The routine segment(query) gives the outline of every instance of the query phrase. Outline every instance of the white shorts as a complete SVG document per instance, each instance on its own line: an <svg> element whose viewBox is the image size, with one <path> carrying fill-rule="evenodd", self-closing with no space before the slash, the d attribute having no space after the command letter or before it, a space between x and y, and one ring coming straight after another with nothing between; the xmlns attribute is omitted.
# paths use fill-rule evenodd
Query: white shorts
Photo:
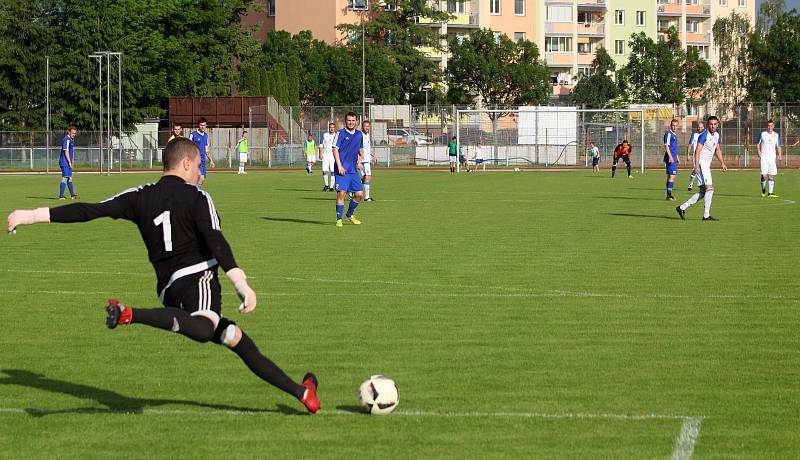
<svg viewBox="0 0 800 460"><path fill-rule="evenodd" d="M242 163L247 163L248 159L248 153L244 152L240 152L239 155L239 162Z"/></svg>
<svg viewBox="0 0 800 460"><path fill-rule="evenodd" d="M362 173L363 176L371 176L371 164L368 162L363 162L365 163L361 163Z"/></svg>
<svg viewBox="0 0 800 460"><path fill-rule="evenodd" d="M699 162L699 185L712 185L712 180L711 167L710 162L708 163Z"/></svg>
<svg viewBox="0 0 800 460"><path fill-rule="evenodd" d="M325 172L334 172L335 162L333 155L327 156L323 155L322 160L322 171Z"/></svg>
<svg viewBox="0 0 800 460"><path fill-rule="evenodd" d="M777 175L777 170L776 159L774 158L767 159L762 157L760 163L761 175L773 175L771 176Z"/></svg>
<svg viewBox="0 0 800 460"><path fill-rule="evenodd" d="M314 155L307 155L307 163L315 163L316 161L316 156Z"/></svg>

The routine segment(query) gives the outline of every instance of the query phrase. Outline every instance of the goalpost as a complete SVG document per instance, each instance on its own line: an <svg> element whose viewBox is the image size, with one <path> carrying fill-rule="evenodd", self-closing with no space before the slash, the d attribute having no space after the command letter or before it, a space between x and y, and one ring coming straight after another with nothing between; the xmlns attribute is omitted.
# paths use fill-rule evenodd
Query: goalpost
<svg viewBox="0 0 800 460"><path fill-rule="evenodd" d="M600 150L601 157L610 158L615 146L625 138L639 153L641 173L645 172L645 109L582 109L574 107L530 106L513 109L470 109L456 110L455 131L459 155L463 154L465 159L471 160L478 154L490 165L509 167L516 166L534 166L588 167L590 162L588 157L589 143L594 142ZM459 172L461 167L460 161L457 166Z"/></svg>

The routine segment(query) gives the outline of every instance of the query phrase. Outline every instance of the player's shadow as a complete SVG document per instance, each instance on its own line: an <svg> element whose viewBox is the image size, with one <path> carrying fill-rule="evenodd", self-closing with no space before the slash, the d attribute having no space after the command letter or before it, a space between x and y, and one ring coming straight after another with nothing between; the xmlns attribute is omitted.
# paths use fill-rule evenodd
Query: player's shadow
<svg viewBox="0 0 800 460"><path fill-rule="evenodd" d="M273 190L279 191L283 191L302 192L308 192L313 191L318 189L309 189L289 188L277 188Z"/></svg>
<svg viewBox="0 0 800 460"><path fill-rule="evenodd" d="M608 213L608 215L613 216L624 217L647 218L654 219L679 220L679 217L674 217L662 215L650 215L644 214L622 213Z"/></svg>
<svg viewBox="0 0 800 460"><path fill-rule="evenodd" d="M303 197L300 199L306 200L325 201L335 201L336 196L331 195L333 196L325 197Z"/></svg>
<svg viewBox="0 0 800 460"><path fill-rule="evenodd" d="M287 406L279 405L274 409L257 409L219 404L213 404L190 400L137 398L131 397L106 389L50 378L27 370L11 369L4 369L2 372L7 378L0 378L0 385L17 385L69 396L81 399L93 401L105 407L84 407L61 409L50 409L26 408L25 412L31 416L36 417L58 414L79 414L112 413L141 414L148 408L154 408L166 405L186 405L219 411L238 412L254 414L271 413L276 413L288 415L302 415L306 413Z"/></svg>
<svg viewBox="0 0 800 460"><path fill-rule="evenodd" d="M325 225L330 225L330 222L319 221L313 220L308 220L293 218L266 217L265 216L260 218L269 221L279 222L298 223L304 224Z"/></svg>
<svg viewBox="0 0 800 460"><path fill-rule="evenodd" d="M29 199L46 200L57 200L58 198L50 196L45 197L43 196L26 196L25 198Z"/></svg>

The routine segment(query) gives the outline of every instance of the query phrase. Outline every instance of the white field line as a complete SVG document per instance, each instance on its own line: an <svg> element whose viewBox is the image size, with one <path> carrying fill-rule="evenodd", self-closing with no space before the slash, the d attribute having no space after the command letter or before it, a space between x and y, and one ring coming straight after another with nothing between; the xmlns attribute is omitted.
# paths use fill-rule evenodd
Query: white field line
<svg viewBox="0 0 800 460"><path fill-rule="evenodd" d="M702 422L702 417L685 417L683 421L680 431L675 441L675 446L671 458L673 460L688 460L692 457L695 445L700 435L700 431Z"/></svg>

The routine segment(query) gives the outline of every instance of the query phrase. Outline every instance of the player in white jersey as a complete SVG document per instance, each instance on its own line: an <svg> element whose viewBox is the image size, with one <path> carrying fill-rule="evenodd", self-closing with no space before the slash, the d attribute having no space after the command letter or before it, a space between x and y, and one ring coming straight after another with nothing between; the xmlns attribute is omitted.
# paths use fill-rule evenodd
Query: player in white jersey
<svg viewBox="0 0 800 460"><path fill-rule="evenodd" d="M697 127L697 131L692 134L687 150L687 161L690 165L694 165L694 152L696 148L698 138L702 133L705 129L704 122L699 122ZM690 175L690 183L688 187L688 191L692 191L696 177L697 177L693 169Z"/></svg>
<svg viewBox="0 0 800 460"><path fill-rule="evenodd" d="M318 146L322 163L322 171L324 187L323 187L322 191L335 191L334 187L335 183L334 174L335 161L333 153L333 149L336 130L336 124L332 122L328 124L328 131L321 136Z"/></svg>
<svg viewBox="0 0 800 460"><path fill-rule="evenodd" d="M371 163L378 160L373 155L371 151L371 141L370 136L371 122L365 119L362 123L363 142L362 147L362 156L360 163L364 191L365 197L365 201L374 201L370 194L371 174Z"/></svg>
<svg viewBox="0 0 800 460"><path fill-rule="evenodd" d="M698 138L694 158L694 172L699 176L699 191L692 196L684 203L676 208L676 211L682 220L685 219L685 211L702 197L704 200L704 221L716 221L716 219L710 215L710 211L713 194L713 189L711 171L711 163L715 154L721 164L722 171L726 173L727 167L724 161L720 145L720 137L718 131L719 121L717 117L712 115L707 118L707 130L702 133Z"/></svg>
<svg viewBox="0 0 800 460"><path fill-rule="evenodd" d="M757 150L760 160L761 183L762 197L766 195L769 198L776 198L779 196L774 193L774 178L777 174L776 155L778 160L782 160L782 145L780 135L774 131L774 120L768 120L766 131L761 133L757 146Z"/></svg>

